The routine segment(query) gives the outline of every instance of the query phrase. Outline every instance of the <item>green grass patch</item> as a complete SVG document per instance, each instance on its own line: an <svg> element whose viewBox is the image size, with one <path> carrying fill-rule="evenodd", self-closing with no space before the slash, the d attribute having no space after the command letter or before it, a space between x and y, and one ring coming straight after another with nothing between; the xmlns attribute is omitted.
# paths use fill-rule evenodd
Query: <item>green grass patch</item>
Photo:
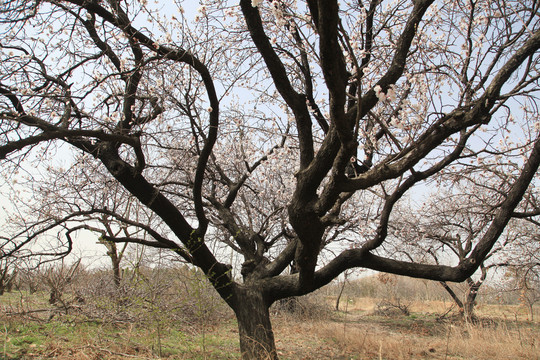
<svg viewBox="0 0 540 360"><path fill-rule="evenodd" d="M207 329L187 332L177 328L172 324L168 324L159 330L155 327L135 324L123 325L104 324L97 322L67 322L53 321L49 323L39 323L26 321L16 324L12 322L9 328L5 328L3 334L0 333L0 359L7 359L32 358L36 354L56 351L57 354L64 354L75 349L100 349L111 353L145 357L158 357L176 359L236 359L240 358L238 339L238 335L234 330L236 325L232 322L227 322ZM103 357L111 357L104 352Z"/></svg>

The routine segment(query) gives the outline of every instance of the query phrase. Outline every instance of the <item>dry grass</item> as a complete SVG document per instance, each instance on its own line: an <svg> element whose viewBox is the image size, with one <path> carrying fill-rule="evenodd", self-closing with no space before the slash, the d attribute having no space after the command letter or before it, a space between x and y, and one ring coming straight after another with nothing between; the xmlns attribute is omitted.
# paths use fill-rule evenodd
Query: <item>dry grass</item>
<svg viewBox="0 0 540 360"><path fill-rule="evenodd" d="M530 321L530 315L525 307L520 305L477 304L475 310L480 317L498 318L507 320ZM408 304L409 308L412 313L433 313L442 314L455 308L453 301L443 301L434 300L430 301L403 301ZM345 312L356 313L360 312L367 313L371 313L375 310L380 299L368 297L357 297L348 299L344 298L340 305L340 311ZM324 299L328 307L334 308L336 297L329 296ZM540 319L540 310L538 306L535 307L535 319Z"/></svg>
<svg viewBox="0 0 540 360"><path fill-rule="evenodd" d="M540 323L520 320L519 307L485 305L480 307L478 314L490 316L490 320L475 326L468 324L438 320L438 316L446 311L451 304L442 302L410 302L411 316L376 316L373 311L380 300L367 298L356 298L341 309L348 311L337 313L329 310L333 305L324 307L325 301L311 303L314 311L309 310L310 303L303 304L303 311L295 315L281 313L273 319L277 349L282 360L340 360L363 359L367 360L436 359L540 359ZM0 359L239 359L238 330L232 315L224 316L220 322L186 328L186 323L164 318L159 328L153 323L108 323L83 320L83 316L55 317L51 322L31 320L27 317L8 316L0 311ZM21 303L12 303L9 309L16 308Z"/></svg>
<svg viewBox="0 0 540 360"><path fill-rule="evenodd" d="M480 360L497 359L540 359L540 345L537 340L540 336L538 325L528 327L521 325L511 330L504 322L492 324L488 326L474 326L466 324L456 324L424 320L420 321L411 321L407 319L394 319L390 321L374 318L352 317L344 322L334 321L305 321L296 323L290 320L278 320L275 327L278 348L284 359L392 359L396 360L409 359L476 359Z"/></svg>
<svg viewBox="0 0 540 360"><path fill-rule="evenodd" d="M372 312L380 301L379 299L368 297L355 297L353 298L344 298L340 305L340 310L346 312ZM443 312L451 306L452 306L452 302L438 301L410 301L406 304L410 304L410 310L413 312ZM328 296L326 299L327 306L335 306L336 297Z"/></svg>
<svg viewBox="0 0 540 360"><path fill-rule="evenodd" d="M449 324L441 324L439 330L447 331L438 335L426 335L425 330L420 327L397 331L384 326L367 323L349 323L345 325L334 323L325 323L312 326L311 331L318 337L326 339L342 350L342 354L357 359L476 359L540 359L538 339L540 333L538 329L524 328L517 330L510 330L504 326L488 327L474 327L467 325L461 326Z"/></svg>
<svg viewBox="0 0 540 360"><path fill-rule="evenodd" d="M387 317L372 315L379 300L370 298L357 298L340 308L348 312L343 312L331 319L326 318L297 321L289 317L280 317L274 321L278 348L284 359L320 360L325 359L390 359L394 360L411 359L476 359L480 360L497 359L540 359L540 324L527 321L520 307L485 305L480 307L478 312L482 320L479 325L475 325L438 319L439 315L444 313L451 307L451 303L439 301L410 303L411 315ZM327 298L328 303L333 305L334 301Z"/></svg>

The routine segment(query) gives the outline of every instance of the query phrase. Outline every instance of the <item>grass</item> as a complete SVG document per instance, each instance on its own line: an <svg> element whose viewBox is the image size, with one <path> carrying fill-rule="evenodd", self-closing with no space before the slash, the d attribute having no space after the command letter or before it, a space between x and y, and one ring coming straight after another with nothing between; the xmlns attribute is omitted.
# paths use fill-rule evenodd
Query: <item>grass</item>
<svg viewBox="0 0 540 360"><path fill-rule="evenodd" d="M438 321L434 318L425 318L421 319L409 317L389 318L370 316L353 317L346 323L342 324L325 322L312 327L314 331L319 337L330 340L336 347L342 349L343 354L358 354L360 359L493 359L538 359L540 356L538 340L540 333L537 328L523 323L509 328L504 321L492 323L488 326L479 325L473 326Z"/></svg>
<svg viewBox="0 0 540 360"><path fill-rule="evenodd" d="M11 324L4 333L0 342L0 359L36 359L40 358L73 359L150 359L160 358L181 359L239 359L237 334L231 332L234 325L231 321L209 331L203 342L200 333L187 334L171 325L163 329L159 349L157 343L155 329L139 326L125 326L106 324L79 322L74 322L68 325L55 323L28 326L24 320L20 320L19 325Z"/></svg>
<svg viewBox="0 0 540 360"><path fill-rule="evenodd" d="M387 316L373 315L377 299L358 298L348 304L346 312L317 312L322 316L276 315L273 320L277 349L282 360L362 359L372 360L389 359L395 360L408 359L540 359L540 326L538 322L528 322L516 307L483 305L479 309L479 315L490 320L477 325L464 324L438 319L446 309L442 303L411 303L411 315ZM25 305L14 294L0 298L0 360L27 359L207 359L240 359L237 324L231 314L214 322L205 320L203 325L197 323L190 326L167 318L163 313L159 325L151 321L137 323L100 320L91 320L79 313L59 314L49 321L46 313L21 312L14 316L15 310L20 310L46 306L42 296L28 297Z"/></svg>

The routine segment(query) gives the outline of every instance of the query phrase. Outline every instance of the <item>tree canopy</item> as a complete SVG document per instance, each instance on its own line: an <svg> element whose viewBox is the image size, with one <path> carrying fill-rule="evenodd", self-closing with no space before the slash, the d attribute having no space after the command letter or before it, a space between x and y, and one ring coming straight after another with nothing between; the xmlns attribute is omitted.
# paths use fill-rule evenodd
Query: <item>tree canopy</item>
<svg viewBox="0 0 540 360"><path fill-rule="evenodd" d="M459 1L407 0L384 1L280 0L202 1L196 13L182 3L105 0L15 0L0 4L0 171L17 207L0 237L1 256L61 256L69 252L78 230L88 229L110 243L130 242L168 249L187 262L200 268L238 317L241 347L246 359L277 357L268 311L274 301L315 291L348 269L358 267L441 281L462 281L471 276L490 253L512 216L537 216L539 207L524 194L533 192L540 160L539 119L540 1ZM422 199L434 192L452 191L462 174L491 174L489 187L500 191L486 200L483 229L473 233L468 250L457 262L424 262L391 249L405 249L411 238L394 227L395 213L406 213L408 208L438 211L438 207L421 207ZM52 232L60 235L38 248L34 244ZM231 251L243 260L239 270L229 263ZM462 198L479 196L475 186ZM106 229L111 221L124 232Z"/></svg>

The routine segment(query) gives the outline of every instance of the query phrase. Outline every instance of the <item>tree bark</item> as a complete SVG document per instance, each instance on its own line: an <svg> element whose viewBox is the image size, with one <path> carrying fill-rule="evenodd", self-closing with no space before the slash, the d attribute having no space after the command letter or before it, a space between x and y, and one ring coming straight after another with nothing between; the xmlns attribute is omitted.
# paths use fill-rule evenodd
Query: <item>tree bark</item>
<svg viewBox="0 0 540 360"><path fill-rule="evenodd" d="M464 302L460 300L456 293L452 290L446 282L440 280L440 283L450 295L458 307L461 314L464 320L475 323L477 320L474 310L476 303L476 298L480 287L482 283L481 281L473 282L470 278L467 280L468 286L466 297Z"/></svg>
<svg viewBox="0 0 540 360"><path fill-rule="evenodd" d="M448 284L444 281L439 281L439 282L448 293L454 301L455 303L458 307L460 311L460 312L464 312L464 305L462 301L460 300L458 296Z"/></svg>
<svg viewBox="0 0 540 360"><path fill-rule="evenodd" d="M341 297L343 293L345 285L345 282L343 282L343 283L340 290L336 300L335 306L335 310L338 311L339 311L339 308Z"/></svg>
<svg viewBox="0 0 540 360"><path fill-rule="evenodd" d="M248 288L237 288L235 295L235 304L234 309L238 323L240 342L240 347L242 355L242 359L247 360L260 359L269 360L278 360L274 336L271 324L269 310L270 304L264 298L263 294L259 291Z"/></svg>
<svg viewBox="0 0 540 360"><path fill-rule="evenodd" d="M340 300L344 291L344 289L348 281L348 275L349 275L348 271L345 271L344 274L344 279L340 290L338 296L336 300L335 309L337 311L339 311L339 308Z"/></svg>
<svg viewBox="0 0 540 360"><path fill-rule="evenodd" d="M464 316L465 320L471 322L476 323L478 320L474 312L476 301L477 295L480 287L482 283L482 280L475 282L471 280L467 282L469 286L466 299L464 310Z"/></svg>
<svg viewBox="0 0 540 360"><path fill-rule="evenodd" d="M121 275L120 260L119 258L115 256L114 259L112 256L111 259L113 270L113 276L114 284L116 289L120 289L119 288L121 284L122 277Z"/></svg>

